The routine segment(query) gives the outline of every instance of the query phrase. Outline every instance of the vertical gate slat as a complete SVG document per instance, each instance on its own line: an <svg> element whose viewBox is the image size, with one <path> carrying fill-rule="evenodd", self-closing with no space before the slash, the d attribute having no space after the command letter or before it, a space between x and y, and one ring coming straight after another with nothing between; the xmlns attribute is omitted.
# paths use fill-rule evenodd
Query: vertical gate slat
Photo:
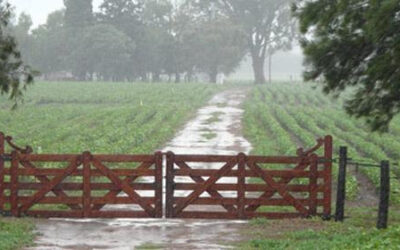
<svg viewBox="0 0 400 250"><path fill-rule="evenodd" d="M84 152L83 155L83 217L90 217L91 205L91 188L90 184L91 174L91 165L90 161L92 156L91 156L90 152Z"/></svg>
<svg viewBox="0 0 400 250"><path fill-rule="evenodd" d="M155 217L158 218L162 218L163 214L162 207L163 209L163 199L162 195L163 187L163 172L162 174L163 157L161 152L156 152L155 155L155 189L156 187L155 194Z"/></svg>
<svg viewBox="0 0 400 250"><path fill-rule="evenodd" d="M4 210L4 161L2 157L0 157L0 210ZM3 133L1 131L0 134L0 156L3 156L5 152L5 137Z"/></svg>
<svg viewBox="0 0 400 250"><path fill-rule="evenodd" d="M240 153L237 157L238 163L238 175L237 192L238 198L237 196L238 202L238 218L240 219L244 219L246 218L245 213L245 178L246 156L244 153Z"/></svg>
<svg viewBox="0 0 400 250"><path fill-rule="evenodd" d="M318 194L317 190L318 184L318 158L316 155L312 155L311 157L310 170L310 184L309 182L310 190L309 194L310 204L309 208L310 214L310 215L315 216L317 213L317 202Z"/></svg>
<svg viewBox="0 0 400 250"><path fill-rule="evenodd" d="M11 163L10 176L10 180L11 184L10 189L10 196L11 214L16 217L20 216L19 215L18 208L18 167L19 163L18 154L16 151L13 151L11 155L12 159Z"/></svg>
<svg viewBox="0 0 400 250"><path fill-rule="evenodd" d="M173 215L174 193L174 170L175 156L173 152L168 152L167 155L166 176L166 209L165 214L166 218L171 218L175 215Z"/></svg>
<svg viewBox="0 0 400 250"><path fill-rule="evenodd" d="M330 135L325 137L324 148L324 160L325 158L324 165L324 192L323 205L323 214L325 218L330 218L331 214L331 204L332 182L332 153L333 149L332 144L332 135L331 137Z"/></svg>

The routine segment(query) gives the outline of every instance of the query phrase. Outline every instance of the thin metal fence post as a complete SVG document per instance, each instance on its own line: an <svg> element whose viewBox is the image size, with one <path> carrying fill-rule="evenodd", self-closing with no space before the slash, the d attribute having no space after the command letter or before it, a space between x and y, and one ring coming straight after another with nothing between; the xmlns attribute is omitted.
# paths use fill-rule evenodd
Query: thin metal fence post
<svg viewBox="0 0 400 250"><path fill-rule="evenodd" d="M379 206L378 215L377 228L379 229L383 229L387 228L388 214L389 205L390 187L390 169L389 162L387 161L382 161L381 163L380 172L381 175L380 180L380 195Z"/></svg>
<svg viewBox="0 0 400 250"><path fill-rule="evenodd" d="M344 219L345 194L346 192L346 181L347 159L347 147L340 147L339 156L339 169L338 178L337 189L336 206L335 217L335 221L340 221L341 223Z"/></svg>

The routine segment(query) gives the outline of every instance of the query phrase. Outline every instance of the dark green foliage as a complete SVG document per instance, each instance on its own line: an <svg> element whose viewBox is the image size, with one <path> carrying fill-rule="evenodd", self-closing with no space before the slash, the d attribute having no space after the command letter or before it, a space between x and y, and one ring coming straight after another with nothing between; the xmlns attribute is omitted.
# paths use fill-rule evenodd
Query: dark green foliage
<svg viewBox="0 0 400 250"><path fill-rule="evenodd" d="M357 117L366 119L372 130L386 131L393 116L399 112L400 102L400 73L399 69L400 61L400 18L399 14L400 5L398 0L390 0L380 1L376 0L366 1L356 0L346 1L342 0L336 1L320 0L316 1L300 1L293 9L300 22L301 32L305 35L301 43L306 57L307 70L304 75L306 80L313 80L322 79L321 83L325 92L339 94L346 88L355 86L354 93L345 104L346 109L348 113Z"/></svg>
<svg viewBox="0 0 400 250"><path fill-rule="evenodd" d="M11 14L10 5L0 0L0 94L8 94L10 98L14 101L15 105L22 100L22 94L27 85L33 82L33 77L32 72L29 67L23 64L20 53L17 48L17 43L13 36L9 35L7 28L8 27Z"/></svg>

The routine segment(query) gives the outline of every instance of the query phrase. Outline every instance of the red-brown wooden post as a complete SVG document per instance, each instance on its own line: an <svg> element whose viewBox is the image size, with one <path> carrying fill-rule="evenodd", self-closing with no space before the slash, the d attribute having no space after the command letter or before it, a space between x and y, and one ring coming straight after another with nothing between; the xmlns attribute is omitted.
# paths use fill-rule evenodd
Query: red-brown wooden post
<svg viewBox="0 0 400 250"><path fill-rule="evenodd" d="M18 204L18 175L19 157L17 151L13 151L11 155L12 159L11 163L10 176L10 196L11 214L16 217L20 216L19 215Z"/></svg>
<svg viewBox="0 0 400 250"><path fill-rule="evenodd" d="M168 152L167 155L166 176L166 209L165 214L166 218L173 218L174 216L173 212L174 198L174 174L175 154L172 152Z"/></svg>
<svg viewBox="0 0 400 250"><path fill-rule="evenodd" d="M4 161L3 157L5 153L5 136L1 131L0 134L0 211L3 210L4 210Z"/></svg>
<svg viewBox="0 0 400 250"><path fill-rule="evenodd" d="M332 140L332 136L329 135L325 137L324 142L324 160L325 158L324 165L324 185L323 216L324 218L329 219L331 215L331 204L332 182L332 153L333 149Z"/></svg>
<svg viewBox="0 0 400 250"><path fill-rule="evenodd" d="M162 195L163 189L163 176L162 170L163 162L163 157L162 152L156 152L155 155L155 217L158 218L162 218L163 214L163 199Z"/></svg>
<svg viewBox="0 0 400 250"><path fill-rule="evenodd" d="M91 164L92 156L90 152L85 152L82 154L83 160L83 202L83 217L90 217L91 207Z"/></svg>
<svg viewBox="0 0 400 250"><path fill-rule="evenodd" d="M237 198L238 218L241 219L246 219L245 210L245 178L246 156L244 153L239 153L237 157L238 165L238 170L237 191Z"/></svg>
<svg viewBox="0 0 400 250"><path fill-rule="evenodd" d="M309 193L309 197L310 203L309 207L310 215L314 217L317 213L317 202L318 194L317 190L318 184L318 159L317 155L313 154L310 158L311 158L310 168L310 172L309 189L310 187Z"/></svg>

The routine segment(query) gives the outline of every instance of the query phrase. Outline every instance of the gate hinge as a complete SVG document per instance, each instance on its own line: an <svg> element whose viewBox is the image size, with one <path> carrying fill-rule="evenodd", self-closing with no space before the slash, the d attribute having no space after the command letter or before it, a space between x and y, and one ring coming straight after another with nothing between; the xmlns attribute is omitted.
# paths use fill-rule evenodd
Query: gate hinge
<svg viewBox="0 0 400 250"><path fill-rule="evenodd" d="M11 211L6 211L0 210L0 215L4 217L11 217Z"/></svg>
<svg viewBox="0 0 400 250"><path fill-rule="evenodd" d="M11 161L12 159L11 155L7 154L2 154L4 155L0 155L0 159L4 161Z"/></svg>

